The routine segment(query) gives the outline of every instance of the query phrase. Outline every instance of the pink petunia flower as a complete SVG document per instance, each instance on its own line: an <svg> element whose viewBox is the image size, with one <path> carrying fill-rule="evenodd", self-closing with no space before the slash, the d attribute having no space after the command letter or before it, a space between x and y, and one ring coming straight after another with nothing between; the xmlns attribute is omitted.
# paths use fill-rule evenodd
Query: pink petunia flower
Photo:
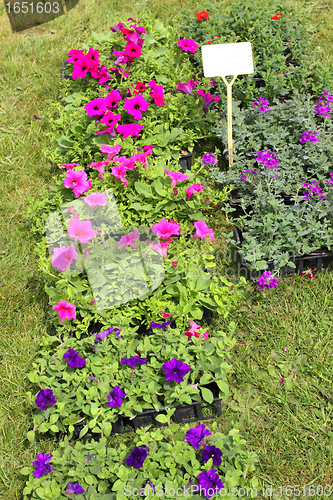
<svg viewBox="0 0 333 500"><path fill-rule="evenodd" d="M199 81L194 81L190 79L185 83L178 82L176 90L181 92L184 93L191 95L193 94L193 91L196 86L198 82Z"/></svg>
<svg viewBox="0 0 333 500"><path fill-rule="evenodd" d="M86 249L85 248L84 254L85 254L83 258L83 261L86 261L90 253L90 250Z"/></svg>
<svg viewBox="0 0 333 500"><path fill-rule="evenodd" d="M161 85L157 85L155 80L151 80L148 84L149 86L152 90L150 95L154 100L155 105L162 106L166 105L165 104L164 99L164 95L163 86Z"/></svg>
<svg viewBox="0 0 333 500"><path fill-rule="evenodd" d="M119 91L113 89L110 93L105 99L104 97L104 107L105 107L104 111L110 111L110 110L115 108L118 106L118 102L122 100L122 98L119 92Z"/></svg>
<svg viewBox="0 0 333 500"><path fill-rule="evenodd" d="M125 139L130 136L131 137L135 136L138 137L143 127L142 125L136 124L129 124L127 125L119 125L116 130L118 134L119 134L123 135L123 139Z"/></svg>
<svg viewBox="0 0 333 500"><path fill-rule="evenodd" d="M191 200L190 199L194 193L195 192L201 192L201 191L206 188L200 184L193 184L186 190L187 200Z"/></svg>
<svg viewBox="0 0 333 500"><path fill-rule="evenodd" d="M214 97L209 93L203 93L205 92L201 89L196 93L199 95L203 98L203 110L206 114L208 111L208 106L214 102L215 101L219 101L222 99L218 96Z"/></svg>
<svg viewBox="0 0 333 500"><path fill-rule="evenodd" d="M159 244L151 245L151 248L160 254L161 256L166 258L167 256L167 248L169 245L173 240L171 237L166 241L164 241L157 243Z"/></svg>
<svg viewBox="0 0 333 500"><path fill-rule="evenodd" d="M75 310L76 312L76 306L67 302L63 300L51 307L54 309L58 312L60 319L62 323L64 322L66 318L71 319L76 319Z"/></svg>
<svg viewBox="0 0 333 500"><path fill-rule="evenodd" d="M107 153L107 160L111 160L115 155L119 153L122 148L122 146L121 145L117 145L112 147L107 145L101 145L101 152L103 153Z"/></svg>
<svg viewBox="0 0 333 500"><path fill-rule="evenodd" d="M87 179L87 173L83 170L81 171L67 171L66 176L64 180L64 186L67 188L73 188L73 192L76 198L77 198L87 190L91 189L91 181Z"/></svg>
<svg viewBox="0 0 333 500"><path fill-rule="evenodd" d="M149 106L149 103L143 98L141 94L134 97L125 99L125 103L123 109L125 110L137 120L141 119L142 115L141 111L146 111Z"/></svg>
<svg viewBox="0 0 333 500"><path fill-rule="evenodd" d="M89 116L103 115L105 111L105 99L103 98L98 98L92 100L86 104L84 108Z"/></svg>
<svg viewBox="0 0 333 500"><path fill-rule="evenodd" d="M125 235L121 238L119 243L115 246L118 247L123 247L128 246L134 249L138 248L137 247L137 245L136 241L139 237L140 235L138 231L136 230L132 231L134 232L129 233L129 235Z"/></svg>
<svg viewBox="0 0 333 500"><path fill-rule="evenodd" d="M134 43L129 43L125 48L125 52L129 57L136 58L141 56L141 45Z"/></svg>
<svg viewBox="0 0 333 500"><path fill-rule="evenodd" d="M107 166L108 165L110 160L107 159L107 160L97 162L93 162L87 166L93 168L94 168L98 171L100 175L103 175L105 170L105 166Z"/></svg>
<svg viewBox="0 0 333 500"><path fill-rule="evenodd" d="M152 225L151 230L152 228L152 232L156 234L160 237L164 239L169 238L173 235L179 235L180 226L181 225L173 221L169 223L166 218L163 218L159 223Z"/></svg>
<svg viewBox="0 0 333 500"><path fill-rule="evenodd" d="M54 256L52 260L52 266L59 270L63 272L68 268L70 268L73 261L78 259L78 254L73 243L68 247L64 246L55 248L53 250Z"/></svg>
<svg viewBox="0 0 333 500"><path fill-rule="evenodd" d="M201 333L195 330L201 330L201 326L197 324L192 320L189 321L190 328L191 326L190 330L184 332L190 338L194 335L197 339ZM202 334L202 339L206 339L209 335L208 332L206 332Z"/></svg>
<svg viewBox="0 0 333 500"><path fill-rule="evenodd" d="M124 166L122 165L119 166L111 168L112 173L114 176L115 177L121 180L124 184L125 188L127 188L127 180L125 177L126 170Z"/></svg>
<svg viewBox="0 0 333 500"><path fill-rule="evenodd" d="M178 46L184 51L188 51L192 53L196 53L196 49L199 47L193 39L183 39L178 42Z"/></svg>
<svg viewBox="0 0 333 500"><path fill-rule="evenodd" d="M159 314L162 314L163 318L168 319L166 318L170 317L174 316L175 313L168 313L164 312L161 310L160 309Z"/></svg>
<svg viewBox="0 0 333 500"><path fill-rule="evenodd" d="M73 163L67 164L63 163L65 164L60 164L59 167L65 167L67 171L68 170L74 170L72 169L76 166L80 166L80 164Z"/></svg>
<svg viewBox="0 0 333 500"><path fill-rule="evenodd" d="M196 234L192 237L195 239L201 237L199 238L208 239L205 237L209 234L211 241L215 241L214 236L213 229L208 228L206 222L204 221L196 221L198 222L194 222L194 226L196 229Z"/></svg>
<svg viewBox="0 0 333 500"><path fill-rule="evenodd" d="M72 219L69 226L67 230L70 236L77 240L81 243L87 243L95 236L100 233L92 229L92 225L90 220L84 221L80 221L77 219Z"/></svg>
<svg viewBox="0 0 333 500"><path fill-rule="evenodd" d="M165 174L167 174L170 178L172 182L171 181L171 186L174 187L175 187L177 183L182 182L185 180L189 179L189 175L183 174L179 172L171 172L166 169L165 170Z"/></svg>
<svg viewBox="0 0 333 500"><path fill-rule="evenodd" d="M98 206L106 206L107 204L106 197L105 193L91 193L90 195L86 196L83 198L85 203L91 208Z"/></svg>
<svg viewBox="0 0 333 500"><path fill-rule="evenodd" d="M171 264L176 268L178 264L178 261L172 261Z"/></svg>
<svg viewBox="0 0 333 500"><path fill-rule="evenodd" d="M132 156L131 159L133 161L143 164L145 168L149 168L149 164L147 160L149 156L152 152L152 150L147 150L147 151L143 153L139 153Z"/></svg>
<svg viewBox="0 0 333 500"><path fill-rule="evenodd" d="M72 207L68 207L68 211L72 214L74 218L79 218L79 213L75 212L73 208Z"/></svg>

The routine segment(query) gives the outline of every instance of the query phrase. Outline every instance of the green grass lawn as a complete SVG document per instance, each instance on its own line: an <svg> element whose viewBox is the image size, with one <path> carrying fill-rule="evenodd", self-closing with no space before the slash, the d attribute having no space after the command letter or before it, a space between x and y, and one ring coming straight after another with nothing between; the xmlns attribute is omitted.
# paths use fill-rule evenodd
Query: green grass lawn
<svg viewBox="0 0 333 500"><path fill-rule="evenodd" d="M42 336L48 331L47 302L43 289L43 275L38 271L34 254L34 236L22 214L30 196L38 196L43 188L47 187L54 172L45 158L44 149L51 145L45 121L34 119L34 115L44 118L49 102L59 95L61 64L70 48L78 48L91 31L103 30L127 17L134 17L146 7L164 21L176 22L176 15L180 9L195 13L202 9L199 2L180 0L144 0L137 2L110 0L82 0L68 15L27 31L13 34L2 3L0 9L0 141L0 326L0 496L5 500L21 500L25 480L18 471L35 459L37 453L51 450L54 442L45 440L32 445L25 438L31 424L31 408L25 395L27 390L34 390L26 376L37 353ZM333 438L332 427L332 361L333 273L326 272L313 279L295 278L272 291L267 299L258 301L258 294L249 295L234 319L237 323L236 334L243 345L236 346L233 360L235 372L230 382L232 395L220 420L221 428L239 427L252 450L259 450L258 474L263 485L333 484L332 463ZM331 58L333 5L333 0L312 2L306 8L312 19L309 30L314 33L314 47L321 46L323 60ZM305 2L291 2L298 8L304 8ZM118 435L112 442L125 438Z"/></svg>

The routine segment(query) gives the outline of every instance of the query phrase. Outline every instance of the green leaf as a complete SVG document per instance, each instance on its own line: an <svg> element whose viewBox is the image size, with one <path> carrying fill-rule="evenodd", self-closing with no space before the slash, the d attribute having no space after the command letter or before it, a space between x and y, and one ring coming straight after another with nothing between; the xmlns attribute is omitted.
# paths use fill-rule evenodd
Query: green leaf
<svg viewBox="0 0 333 500"><path fill-rule="evenodd" d="M57 138L57 143L58 143L60 147L67 149L72 148L74 144L74 141L65 136L61 136L58 140Z"/></svg>
<svg viewBox="0 0 333 500"><path fill-rule="evenodd" d="M128 207L131 209L135 209L137 211L145 211L149 212L152 208L152 206L153 205L149 204L133 203Z"/></svg>
<svg viewBox="0 0 333 500"><path fill-rule="evenodd" d="M161 182L159 179L156 179L152 185L153 186L155 190L158 195L164 198L166 195L167 197L167 192L165 191Z"/></svg>
<svg viewBox="0 0 333 500"><path fill-rule="evenodd" d="M89 428L88 425L85 425L81 431L80 432L79 439L80 439L87 433Z"/></svg>
<svg viewBox="0 0 333 500"><path fill-rule="evenodd" d="M156 420L161 423L167 423L168 421L168 419L166 415L160 414L155 417L155 421Z"/></svg>
<svg viewBox="0 0 333 500"><path fill-rule="evenodd" d="M29 475L31 472L31 468L27 467L23 467L20 471L21 474L24 475Z"/></svg>
<svg viewBox="0 0 333 500"><path fill-rule="evenodd" d="M134 183L135 190L136 190L138 194L141 194L147 198L152 198L152 194L147 184L140 182L139 183L138 181Z"/></svg>
<svg viewBox="0 0 333 500"><path fill-rule="evenodd" d="M211 379L212 378L210 374L204 374L200 379L200 384L203 385L208 383Z"/></svg>
<svg viewBox="0 0 333 500"><path fill-rule="evenodd" d="M125 482L119 479L113 484L112 490L114 491L118 491L123 489L126 484Z"/></svg>
<svg viewBox="0 0 333 500"><path fill-rule="evenodd" d="M214 398L213 395L213 394L209 389L202 387L201 386L201 390L203 398L203 399L209 403L212 403Z"/></svg>
<svg viewBox="0 0 333 500"><path fill-rule="evenodd" d="M95 480L93 476L88 474L84 476L84 479L87 484L92 485L95 483Z"/></svg>
<svg viewBox="0 0 333 500"><path fill-rule="evenodd" d="M224 394L227 397L229 394L229 388L228 383L222 380L216 380L216 382L219 388Z"/></svg>
<svg viewBox="0 0 333 500"><path fill-rule="evenodd" d="M107 437L110 436L112 429L112 424L109 422L103 422L101 425L101 427L104 433Z"/></svg>

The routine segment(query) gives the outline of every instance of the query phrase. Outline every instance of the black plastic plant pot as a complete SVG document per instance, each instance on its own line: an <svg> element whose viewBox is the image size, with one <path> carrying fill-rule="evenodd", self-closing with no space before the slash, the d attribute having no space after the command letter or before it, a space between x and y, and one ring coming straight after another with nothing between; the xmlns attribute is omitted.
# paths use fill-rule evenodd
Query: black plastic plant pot
<svg viewBox="0 0 333 500"><path fill-rule="evenodd" d="M193 153L185 149L182 149L181 154L181 158L180 156L179 163L181 168L181 172L183 173L187 170L191 171L192 159Z"/></svg>
<svg viewBox="0 0 333 500"><path fill-rule="evenodd" d="M231 195L229 195L229 204L231 208L235 209L234 213L233 211L232 214L233 218L238 218L238 217L246 215L242 207L240 202L233 199Z"/></svg>
<svg viewBox="0 0 333 500"><path fill-rule="evenodd" d="M333 251L328 251L326 252L314 252L310 254L306 254L299 256L290 256L290 261L294 263L296 267L284 266L279 269L279 277L289 276L291 275L300 274L304 271L309 270L316 270L313 272L319 272L329 267L333 262ZM239 272L244 271L244 273L246 280L251 280L258 279L264 271L269 271L273 272L275 271L273 260L267 260L267 269L262 271L251 270L249 267L250 263L245 260L242 253L238 252L241 260L242 267ZM235 235L238 246L241 247L244 240L240 229L235 226Z"/></svg>
<svg viewBox="0 0 333 500"><path fill-rule="evenodd" d="M255 84L256 89L257 88L260 88L265 87L266 84L264 79L260 77L256 77L258 78L252 78L252 80Z"/></svg>
<svg viewBox="0 0 333 500"><path fill-rule="evenodd" d="M70 64L68 61L63 61L62 66L61 79L71 79L71 77L70 76L65 74L65 72L66 66Z"/></svg>

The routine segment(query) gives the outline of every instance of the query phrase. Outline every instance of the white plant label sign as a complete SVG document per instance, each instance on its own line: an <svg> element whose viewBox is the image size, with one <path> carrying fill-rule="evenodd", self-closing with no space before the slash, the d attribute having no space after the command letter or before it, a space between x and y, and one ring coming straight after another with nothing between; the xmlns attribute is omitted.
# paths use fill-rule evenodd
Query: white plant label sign
<svg viewBox="0 0 333 500"><path fill-rule="evenodd" d="M202 53L204 76L207 77L228 76L235 75L250 74L254 73L251 42L240 42L238 43L233 43L213 45L208 45L202 46Z"/></svg>

